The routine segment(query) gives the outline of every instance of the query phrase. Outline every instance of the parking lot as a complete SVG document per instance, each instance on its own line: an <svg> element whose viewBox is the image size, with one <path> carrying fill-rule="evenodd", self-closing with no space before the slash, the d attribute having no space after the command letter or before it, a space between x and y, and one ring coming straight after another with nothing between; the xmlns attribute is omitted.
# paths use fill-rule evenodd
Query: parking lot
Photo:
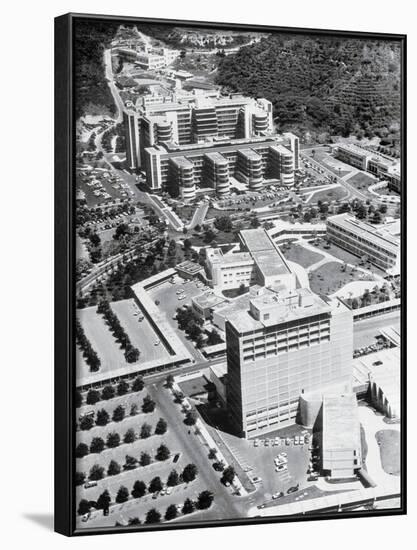
<svg viewBox="0 0 417 550"><path fill-rule="evenodd" d="M128 416L130 407L134 403L141 405L143 397L151 390L146 388L140 392L114 398L108 401L101 401L93 406L86 405L79 410L81 414L87 410L99 410L104 407L109 412L121 404L126 407L127 417L120 422L111 422L105 426L97 426L88 431L77 431L77 444L81 442L89 444L93 437L102 437L105 441L108 434L115 431L122 436L131 427L138 434L144 421L151 425L153 434L158 419L164 417L168 424L168 431L162 435L153 435L145 439L139 439L129 444L121 443L118 447L104 450L100 453L93 453L76 460L76 471L88 473L92 465L98 464L107 470L110 461L114 460L123 466L127 454L138 459L143 451L154 457L159 446L164 443L172 453L166 461L154 461L150 465L122 472L118 475L106 477L98 481L96 486L86 488L82 486L76 488L76 503L85 498L94 502L106 488L110 493L113 503L120 486L124 485L130 492L136 480L142 480L147 486L154 476L159 476L164 484L170 472L174 469L180 474L186 465L193 461L181 444L177 437L168 417L157 407L151 414L140 413L132 417ZM182 483L171 489L169 495L158 494L154 499L150 493L138 499L131 499L124 503L111 506L109 517L104 517L101 511L94 511L86 524L78 517L79 524L88 527L107 525L114 525L116 520L138 516L143 519L149 509L155 507L163 513L169 504L182 504L186 498L196 499L199 493L207 488L199 475L195 480L188 484Z"/></svg>
<svg viewBox="0 0 417 550"><path fill-rule="evenodd" d="M188 339L185 333L178 329L177 323L173 318L176 314L177 308L187 305L191 305L191 298L200 295L204 290L204 286L199 280L185 280L177 276L173 284L167 281L149 291L150 297L155 301L159 301L159 307L166 313L168 321L177 331L179 337L193 356L200 361L204 359L200 352L195 347L192 341ZM184 299L179 298L185 295Z"/></svg>
<svg viewBox="0 0 417 550"><path fill-rule="evenodd" d="M220 433L222 438L242 468L254 482L260 502L266 502L272 499L273 495L280 492L287 494L288 489L298 485L300 489L312 485L307 480L307 472L310 455L309 444L298 445L294 444L294 435L298 438L302 431L299 426L294 426L289 436L288 446L282 436L280 445L275 445L275 439L278 435L274 433L261 437L255 444L255 440L245 440L224 432ZM283 453L286 455L281 463L285 463L284 467L278 465L278 455ZM277 458L277 463L273 462ZM267 439L267 445L264 444Z"/></svg>
<svg viewBox="0 0 417 550"><path fill-rule="evenodd" d="M207 489L213 492L215 497L212 505L208 510L196 511L191 514L179 517L176 521L183 519L189 521L215 519L224 519L237 516L233 506L234 497L229 489L220 484L219 474L210 467L206 447L202 445L197 435L183 423L183 415L179 406L173 402L173 396L160 382L158 389L154 384L145 388L139 393L115 398L106 402L101 401L90 408L99 409L103 407L112 409L121 403L125 403L126 407L136 400L141 401L148 392L156 402L155 412L146 415L142 414L104 427L93 428L90 432L77 432L80 440L90 441L92 436L105 438L107 433L115 429L122 434L131 426L137 432L144 421L154 426L160 416L168 422L168 431L162 435L153 435L146 439L140 439L131 444L122 444L114 449L85 457L77 460L77 471L85 471L90 465L102 461L104 466L112 459L117 460L123 466L126 454L139 458L141 452L148 452L152 457L162 442L172 451L170 458L162 462L157 461L147 466L138 468L98 481L97 486L86 489L82 487L77 487L76 502L83 498L94 501L105 489L109 490L113 502L120 486L124 484L130 492L136 480L143 480L147 485L152 478L159 476L164 484L169 473L175 468L180 474L186 465L192 463L196 464L198 471L197 478L189 484L182 483L172 488L169 495L158 493L155 498L149 493L138 499L130 499L122 504L111 504L109 516L103 516L102 512L93 510L90 519L84 523L78 515L78 525L83 527L114 526L116 521L126 523L131 517L139 517L143 523L148 509L156 508L163 516L167 507L171 504L182 506L186 498L196 500L200 492ZM178 452L178 459L174 464L173 459ZM86 410L88 406L84 406L80 411Z"/></svg>
<svg viewBox="0 0 417 550"><path fill-rule="evenodd" d="M144 363L149 361L158 360L162 362L170 357L168 352L150 323L137 306L133 299L112 302L111 306L129 337L133 345L139 349L140 353L139 363ZM101 361L100 372L110 371L128 365L125 359L123 350L115 339L102 315L98 314L96 306L79 310L77 314L88 338ZM77 362L78 376L89 375L88 367L80 354L82 360Z"/></svg>

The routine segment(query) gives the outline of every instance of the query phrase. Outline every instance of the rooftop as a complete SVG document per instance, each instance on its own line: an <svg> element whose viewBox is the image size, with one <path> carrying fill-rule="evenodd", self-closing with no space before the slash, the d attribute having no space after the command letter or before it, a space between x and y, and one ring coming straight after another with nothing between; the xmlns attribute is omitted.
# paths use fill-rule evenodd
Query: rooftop
<svg viewBox="0 0 417 550"><path fill-rule="evenodd" d="M357 399L354 393L332 396L324 396L323 401L323 452L339 449L356 449L360 450L361 446L360 433L360 425L359 421Z"/></svg>
<svg viewBox="0 0 417 550"><path fill-rule="evenodd" d="M341 311L347 311L346 307L337 300L338 306L331 301L329 304L306 288L294 290L290 291L284 288L275 289L265 288L261 288L256 296L251 295L245 296L246 302L242 302L229 311L225 312L221 309L220 313L225 316L239 333L243 333L275 325L282 323L326 313L330 313L334 308L339 307ZM268 319L258 313L268 310L270 314ZM258 319L253 315L258 315Z"/></svg>
<svg viewBox="0 0 417 550"><path fill-rule="evenodd" d="M284 257L278 247L277 248L269 235L263 228L243 230L240 234L242 242L253 258L264 277L272 277L287 274L291 274L291 270L288 265Z"/></svg>
<svg viewBox="0 0 417 550"><path fill-rule="evenodd" d="M227 300L223 297L219 296L210 291L207 292L192 298L192 302L204 309L214 307L221 304Z"/></svg>

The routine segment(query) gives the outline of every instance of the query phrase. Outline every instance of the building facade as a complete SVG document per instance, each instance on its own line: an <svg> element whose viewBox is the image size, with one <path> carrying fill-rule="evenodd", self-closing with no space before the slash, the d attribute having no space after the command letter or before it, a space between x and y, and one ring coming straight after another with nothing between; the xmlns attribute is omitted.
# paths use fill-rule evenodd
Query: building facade
<svg viewBox="0 0 417 550"><path fill-rule="evenodd" d="M350 383L353 341L353 323L351 311L339 302L326 302L307 289L281 290L264 289L259 290L258 295L250 299L248 309L235 312L228 317L226 324L227 361L228 366L227 405L238 432L245 437L260 435L295 423L298 413L300 396L305 392L315 390L329 384Z"/></svg>
<svg viewBox="0 0 417 550"><path fill-rule="evenodd" d="M399 273L400 267L400 224L399 220L387 224L373 225L357 219L349 214L346 213L333 216L327 219L327 223L326 232L329 239L337 245L358 256L362 257L364 256L376 266L386 271L389 271L394 274Z"/></svg>

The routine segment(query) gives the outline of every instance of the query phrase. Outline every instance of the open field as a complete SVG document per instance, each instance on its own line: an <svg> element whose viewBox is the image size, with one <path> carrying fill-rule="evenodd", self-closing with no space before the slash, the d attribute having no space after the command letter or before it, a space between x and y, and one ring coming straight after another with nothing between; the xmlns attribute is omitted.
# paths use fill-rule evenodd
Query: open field
<svg viewBox="0 0 417 550"><path fill-rule="evenodd" d="M297 244L292 244L290 248L282 248L282 251L286 259L293 261L299 264L303 267L306 268L316 263L325 257L320 254L305 248L301 245Z"/></svg>

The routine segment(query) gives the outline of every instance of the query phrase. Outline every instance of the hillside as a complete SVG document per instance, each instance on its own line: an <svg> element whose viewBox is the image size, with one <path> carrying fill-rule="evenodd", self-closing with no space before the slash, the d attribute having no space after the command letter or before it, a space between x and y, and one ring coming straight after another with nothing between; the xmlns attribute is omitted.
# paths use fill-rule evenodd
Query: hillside
<svg viewBox="0 0 417 550"><path fill-rule="evenodd" d="M204 49L236 47L240 45L249 43L253 38L258 38L265 35L264 33L231 31L214 29L203 29L193 28L173 27L170 25L151 25L141 24L137 26L140 31L149 36L164 43L169 46L175 48L181 48Z"/></svg>
<svg viewBox="0 0 417 550"><path fill-rule="evenodd" d="M113 114L115 110L114 102L105 77L103 59L104 48L108 47L119 25L110 21L89 21L77 21L75 27L75 45L74 49L75 71L75 96L76 102L75 109L77 118L86 114Z"/></svg>
<svg viewBox="0 0 417 550"><path fill-rule="evenodd" d="M398 129L400 118L400 48L398 43L366 40L286 35L282 34L268 37L255 44L242 48L237 54L223 58L218 69L217 81L228 90L243 93L257 97L264 96L273 102L276 121L279 129L292 129L301 132L325 133L347 135L353 133L370 137L374 135L386 136L392 130Z"/></svg>

